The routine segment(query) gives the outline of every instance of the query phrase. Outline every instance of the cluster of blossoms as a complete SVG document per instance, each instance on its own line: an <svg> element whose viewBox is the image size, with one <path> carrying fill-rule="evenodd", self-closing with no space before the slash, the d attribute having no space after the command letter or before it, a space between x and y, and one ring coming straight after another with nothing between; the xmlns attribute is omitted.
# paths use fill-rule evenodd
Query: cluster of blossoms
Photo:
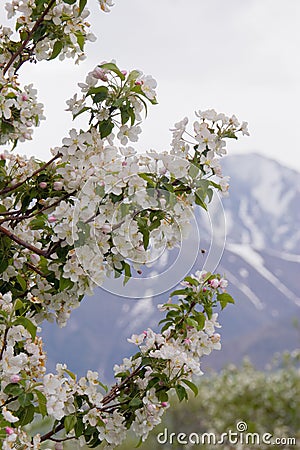
<svg viewBox="0 0 300 450"><path fill-rule="evenodd" d="M86 41L94 42L97 38L89 31L90 25L86 20L90 13L86 7L87 0L82 0L78 6L76 0L51 0L47 2L36 0L13 0L12 2L5 5L7 12L8 20L17 15L15 30L19 33L22 40L26 38L27 44L19 58L16 61L19 66L26 60L37 61L57 58L58 54L61 61L65 58L77 58L75 62L85 59L84 48ZM12 49L17 46L17 42L11 41L9 47L4 47L0 48L1 59L0 60L2 64L10 59ZM35 23L42 18L41 26L35 30ZM107 2L101 1L101 9L108 10L105 6ZM12 34L12 30L5 29L6 34Z"/></svg>
<svg viewBox="0 0 300 450"><path fill-rule="evenodd" d="M53 430L53 435L64 429L66 434L65 439L78 438L82 444L95 445L104 441L111 447L118 445L125 439L129 423L137 436L144 442L152 428L159 424L164 413L169 406L169 392L175 390L180 401L187 398L187 387L197 394L197 389L192 380L193 375L201 375L200 362L201 357L221 348L220 335L214 331L221 326L217 321L218 314L213 312L213 308L220 304L222 308L234 301L226 291L227 281L219 276L204 272L199 272L187 278L182 283L182 288L172 293L167 304L159 305L160 311L166 311L166 318L161 321L164 325L159 333L149 328L139 335L133 335L128 341L138 346L139 350L133 357L123 359L123 363L114 367L116 383L110 391L99 381L97 372L88 371L86 376L79 379L63 365L58 364L56 374L45 374L45 356L42 350L41 341L36 335L37 328L33 321L23 316L18 316L8 328L9 321L12 319L14 311L21 311L25 306L19 298L14 305L11 292L0 297L3 322L1 326L2 337L7 329L6 346L2 347L0 368L1 378L2 426L6 435L2 445L4 449L18 448L18 445L26 444L28 448L38 449L47 436L36 435L33 440L23 431L23 426L31 422L36 412L54 419L56 424ZM20 351L16 355L16 347ZM174 302L176 296L178 301Z"/></svg>
<svg viewBox="0 0 300 450"><path fill-rule="evenodd" d="M41 338L36 335L43 320L56 320L60 326L65 325L72 310L79 306L84 295L89 294L109 276L123 276L125 282L151 260L154 251L180 246L181 239L187 236L195 204L206 209L215 189L227 191L227 180L221 173L219 157L225 154L225 138L237 138L237 133L247 134L246 124L211 111L197 113L192 144L185 140L187 118L174 126L171 150L158 153L152 150L141 156L130 144L138 140L143 111L147 110L147 102L156 103L156 80L137 70L129 72L119 69L115 62L102 62L79 85L82 93L67 102L74 119L79 115L87 116L87 128L83 130L72 129L60 146L52 149L52 159L46 163L5 151L0 156L0 275L0 384L0 435L4 450L16 448L40 449L41 443L64 431L61 440L73 438L94 447L104 441L111 446L119 445L130 426L142 441L146 439L150 430L159 423L168 406L169 390L175 390L180 400L187 399L186 387L197 393L191 377L201 374L200 357L220 348L220 335L214 331L219 326L213 308L219 305L222 309L234 300L225 291L228 282L220 276L202 272L185 278L181 288L171 294L170 301L160 308L167 312L160 333L150 329L129 339L140 348L137 353L115 368L116 385L109 390L99 381L97 373L88 371L87 376L79 379L63 365L57 365L57 374L45 373L45 358ZM81 59L84 41L93 37L88 32L86 0L14 0L6 5L10 18L17 14L16 29L20 35L20 42L12 41L10 29L2 28L0 38L0 97L1 143L22 141L31 137L31 128L43 118L41 105L36 102L36 93L32 86L19 88L16 73L25 61L29 61L76 55ZM23 428L34 420L36 414L55 419L53 429L44 435L29 436ZM100 8L107 12L112 4L110 0L100 0ZM172 298L178 296L178 303L172 303Z"/></svg>
<svg viewBox="0 0 300 450"><path fill-rule="evenodd" d="M25 87L21 90L15 77L11 77L10 79L4 77L0 70L0 144L4 144L10 141L11 142L15 143L19 140L21 142L32 138L33 127L39 125L40 120L44 119L42 104L37 102L37 91L33 88L32 84Z"/></svg>

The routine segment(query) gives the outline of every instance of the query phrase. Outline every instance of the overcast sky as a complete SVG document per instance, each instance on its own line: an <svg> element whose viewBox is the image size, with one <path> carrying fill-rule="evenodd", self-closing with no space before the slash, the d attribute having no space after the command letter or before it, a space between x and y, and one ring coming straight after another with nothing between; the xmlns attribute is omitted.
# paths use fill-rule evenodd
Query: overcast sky
<svg viewBox="0 0 300 450"><path fill-rule="evenodd" d="M143 151L149 148L168 149L170 138L169 128L177 121L187 115L193 120L193 110L212 108L227 114L236 114L238 118L249 122L250 137L243 137L236 143L229 144L231 154L253 151L262 153L300 171L299 125L300 51L300 0L188 0L117 0L110 14L100 13L96 0L88 0L93 13L90 20L98 40L87 48L88 59L78 67L69 61L63 63L53 62L24 67L21 78L27 82L34 82L39 91L40 100L44 103L47 119L36 133L36 138L33 142L20 146L19 152L34 153L43 158L47 157L49 147L59 145L72 124L68 113L64 112L66 99L70 98L77 89L77 82L83 80L86 73L101 61L115 59L122 69L141 69L144 73L153 75L158 81L158 106L152 107L144 126L144 134L138 146Z"/></svg>

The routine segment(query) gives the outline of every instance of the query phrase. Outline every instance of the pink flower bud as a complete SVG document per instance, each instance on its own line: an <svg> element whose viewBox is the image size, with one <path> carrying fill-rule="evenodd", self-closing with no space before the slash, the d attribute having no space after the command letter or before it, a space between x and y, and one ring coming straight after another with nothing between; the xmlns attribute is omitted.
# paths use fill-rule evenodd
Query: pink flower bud
<svg viewBox="0 0 300 450"><path fill-rule="evenodd" d="M63 443L61 442L56 442L55 447L54 446L55 450L63 450Z"/></svg>
<svg viewBox="0 0 300 450"><path fill-rule="evenodd" d="M126 70L122 70L121 72L125 77L127 75L127 71Z"/></svg>
<svg viewBox="0 0 300 450"><path fill-rule="evenodd" d="M93 70L92 74L94 78L101 79L103 81L108 81L108 78L104 70L99 67L97 67Z"/></svg>
<svg viewBox="0 0 300 450"><path fill-rule="evenodd" d="M47 187L47 183L45 182L41 182L40 181L39 186L41 189L45 189Z"/></svg>
<svg viewBox="0 0 300 450"><path fill-rule="evenodd" d="M5 431L7 435L11 435L14 434L14 429L8 426L6 428L5 426Z"/></svg>
<svg viewBox="0 0 300 450"><path fill-rule="evenodd" d="M219 282L219 284L220 288L225 289L228 285L228 281L226 279L222 278L221 278Z"/></svg>
<svg viewBox="0 0 300 450"><path fill-rule="evenodd" d="M11 376L10 379L11 383L18 383L21 379L21 377L17 374L15 374Z"/></svg>
<svg viewBox="0 0 300 450"><path fill-rule="evenodd" d="M207 288L205 287L203 287L202 291L205 292L207 291Z"/></svg>
<svg viewBox="0 0 300 450"><path fill-rule="evenodd" d="M168 403L166 402L161 402L161 406L163 407L167 407L168 405Z"/></svg>
<svg viewBox="0 0 300 450"><path fill-rule="evenodd" d="M142 81L138 81L138 79L135 83L135 85L138 85L140 86L144 83Z"/></svg>
<svg viewBox="0 0 300 450"><path fill-rule="evenodd" d="M111 232L111 225L106 223L102 226L101 231L105 234L107 234Z"/></svg>
<svg viewBox="0 0 300 450"><path fill-rule="evenodd" d="M26 94L22 94L21 98L23 102L24 101L27 101L28 100L28 96Z"/></svg>
<svg viewBox="0 0 300 450"><path fill-rule="evenodd" d="M58 191L62 190L63 186L63 183L60 181L55 181L53 184L53 189L56 191Z"/></svg>
<svg viewBox="0 0 300 450"><path fill-rule="evenodd" d="M215 289L219 287L219 281L216 279L211 279L213 280L209 280L209 282L211 286L211 287Z"/></svg>
<svg viewBox="0 0 300 450"><path fill-rule="evenodd" d="M0 158L1 160L5 160L6 158L5 159L5 154L1 153L3 154L0 154Z"/></svg>
<svg viewBox="0 0 300 450"><path fill-rule="evenodd" d="M123 167L127 166L127 162L125 161L123 161L122 164Z"/></svg>
<svg viewBox="0 0 300 450"><path fill-rule="evenodd" d="M31 254L30 257L31 262L34 264L38 264L40 260L40 256L36 254Z"/></svg>
<svg viewBox="0 0 300 450"><path fill-rule="evenodd" d="M53 223L57 221L55 220L57 220L55 216L52 215L48 217L48 221L49 223Z"/></svg>

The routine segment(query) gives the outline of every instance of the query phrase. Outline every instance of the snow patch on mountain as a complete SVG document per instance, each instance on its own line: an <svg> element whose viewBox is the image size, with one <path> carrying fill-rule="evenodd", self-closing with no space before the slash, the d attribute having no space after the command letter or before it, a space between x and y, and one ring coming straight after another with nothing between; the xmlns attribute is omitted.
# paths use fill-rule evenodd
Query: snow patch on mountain
<svg viewBox="0 0 300 450"><path fill-rule="evenodd" d="M251 266L262 276L266 279L280 291L287 298L298 306L300 306L300 298L293 292L283 283L269 270L265 266L264 261L261 255L248 245L242 244L237 244L227 243L227 249L240 257Z"/></svg>

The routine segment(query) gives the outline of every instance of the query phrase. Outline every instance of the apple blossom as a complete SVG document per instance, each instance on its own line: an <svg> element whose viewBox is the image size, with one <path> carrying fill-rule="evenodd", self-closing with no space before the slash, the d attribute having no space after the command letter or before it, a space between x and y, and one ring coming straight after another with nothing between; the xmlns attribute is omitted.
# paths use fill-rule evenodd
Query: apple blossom
<svg viewBox="0 0 300 450"><path fill-rule="evenodd" d="M201 375L201 357L221 348L220 335L214 331L220 326L214 308L222 309L234 300L226 291L227 281L218 274L199 272L185 278L181 285L160 308L165 314L160 331L149 329L131 336L128 341L137 347L137 353L114 366L116 384L109 389L101 383L97 372L89 371L79 379L65 365L57 364L55 374L46 372L40 325L46 320L65 326L73 309L78 308L84 295L89 295L110 276L123 276L125 282L130 281L132 268L141 276L143 267L151 262L152 252L180 246L181 240L187 238L196 205L206 209L216 189L224 193L228 188L228 177L223 176L219 158L226 153L226 138L237 138L238 133L248 134L246 123L211 110L197 112L193 130L188 129L188 117L176 123L172 131L171 149L160 153L150 149L143 155L127 143L138 141L147 102L156 104L156 80L138 70L120 70L115 61L99 63L79 85L80 91L66 102L74 120L81 114L86 124L80 129L73 127L60 145L51 149L52 159L44 162L5 150L0 156L0 225L1 245L0 252L1 292L0 354L1 412L4 425L2 449L25 448L37 450L42 443L64 430L67 439L75 437L91 446L106 442L111 448L122 443L130 426L142 442L159 422L169 404L169 392L175 390L180 401L187 398L187 387L195 391L192 376ZM44 118L42 105L37 102L37 92L32 84L22 87L17 73L26 62L69 58L84 59L84 44L95 39L86 20L89 14L85 0L52 0L45 2L38 0L13 0L5 5L8 17L14 20L19 41L12 40L13 30L8 27L0 27L0 144L11 143L14 149L22 141L32 138L33 130ZM53 428L43 435L29 436L24 426L31 423L37 414L54 422ZM112 0L99 0L101 10L108 12L113 5Z"/></svg>

